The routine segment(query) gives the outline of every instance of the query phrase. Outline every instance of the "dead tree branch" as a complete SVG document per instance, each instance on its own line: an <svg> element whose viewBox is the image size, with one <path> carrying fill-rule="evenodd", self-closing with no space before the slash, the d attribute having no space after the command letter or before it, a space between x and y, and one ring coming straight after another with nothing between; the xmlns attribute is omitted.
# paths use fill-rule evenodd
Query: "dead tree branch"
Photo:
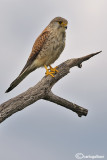
<svg viewBox="0 0 107 160"><path fill-rule="evenodd" d="M64 99L53 94L51 90L55 83L68 74L71 67L78 66L80 69L82 66L82 62L83 62L100 53L102 52L100 50L99 52L93 53L83 57L70 59L64 62L58 66L58 73L56 73L54 78L50 76L44 76L34 87L30 88L26 91L15 97L7 101L0 105L0 122L2 122L7 118L11 116L13 114L19 111L32 104L38 100L42 99L53 102L64 107L69 109L77 113L79 117L84 116L82 115L86 116L88 112L88 110L84 108L79 106L80 105L75 104Z"/></svg>

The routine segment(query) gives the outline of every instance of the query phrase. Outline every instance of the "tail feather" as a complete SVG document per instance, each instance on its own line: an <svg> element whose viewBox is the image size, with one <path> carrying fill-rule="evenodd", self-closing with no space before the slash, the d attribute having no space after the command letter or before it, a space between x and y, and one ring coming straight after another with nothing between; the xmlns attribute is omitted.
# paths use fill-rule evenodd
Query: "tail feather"
<svg viewBox="0 0 107 160"><path fill-rule="evenodd" d="M10 85L10 87L4 92L7 93L9 92L17 86L29 73L30 72L25 72L23 73L16 78Z"/></svg>

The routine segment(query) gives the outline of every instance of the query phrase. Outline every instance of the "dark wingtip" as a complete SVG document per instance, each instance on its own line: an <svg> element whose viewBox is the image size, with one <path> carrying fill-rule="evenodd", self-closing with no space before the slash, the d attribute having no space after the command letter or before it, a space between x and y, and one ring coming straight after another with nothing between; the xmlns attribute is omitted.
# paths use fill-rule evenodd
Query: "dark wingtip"
<svg viewBox="0 0 107 160"><path fill-rule="evenodd" d="M6 93L10 92L12 89L12 87L10 87L4 92Z"/></svg>

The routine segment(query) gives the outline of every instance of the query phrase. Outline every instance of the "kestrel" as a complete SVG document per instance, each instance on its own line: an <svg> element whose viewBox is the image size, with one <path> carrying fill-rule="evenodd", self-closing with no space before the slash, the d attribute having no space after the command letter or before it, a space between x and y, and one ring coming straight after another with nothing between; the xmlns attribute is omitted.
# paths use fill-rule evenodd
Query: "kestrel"
<svg viewBox="0 0 107 160"><path fill-rule="evenodd" d="M29 74L33 71L40 67L42 67L44 66L46 70L46 73L44 74L54 77L54 74L59 71L56 68L58 67L53 68L52 69L51 64L55 62L58 58L64 49L65 45L66 32L65 32L67 28L68 21L65 19L61 17L57 17L53 19L36 40L32 48L31 54L30 55L28 59L26 64L17 78L11 83L9 88L5 91L8 92L9 92L14 88ZM50 68L48 69L47 67L49 66Z"/></svg>

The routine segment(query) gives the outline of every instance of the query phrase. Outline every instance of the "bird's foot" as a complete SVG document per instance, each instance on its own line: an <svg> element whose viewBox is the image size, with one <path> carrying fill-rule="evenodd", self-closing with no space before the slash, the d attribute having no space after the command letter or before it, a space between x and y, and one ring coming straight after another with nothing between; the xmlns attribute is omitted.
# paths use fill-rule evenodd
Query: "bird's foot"
<svg viewBox="0 0 107 160"><path fill-rule="evenodd" d="M57 66L54 68L51 67L51 65L49 65L50 69L49 70L54 73L59 72L56 68L57 68Z"/></svg>
<svg viewBox="0 0 107 160"><path fill-rule="evenodd" d="M51 71L50 72L50 68L49 70L45 64L44 66L46 70L46 73L45 73L47 76L50 75L53 77L54 77L53 73L55 72Z"/></svg>

